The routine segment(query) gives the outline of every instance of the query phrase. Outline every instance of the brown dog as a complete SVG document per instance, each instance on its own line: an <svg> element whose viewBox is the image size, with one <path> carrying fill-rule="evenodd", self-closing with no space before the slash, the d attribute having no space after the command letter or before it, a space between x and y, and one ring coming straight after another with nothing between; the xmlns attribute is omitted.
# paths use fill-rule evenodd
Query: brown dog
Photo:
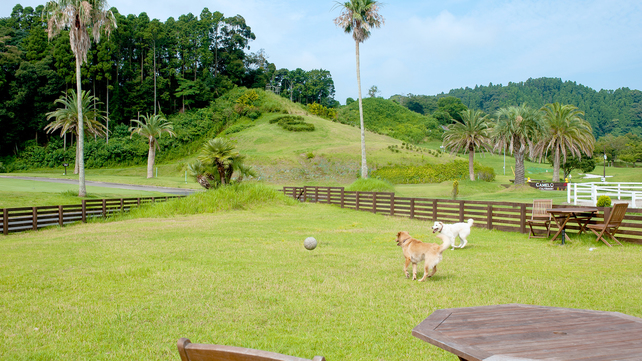
<svg viewBox="0 0 642 361"><path fill-rule="evenodd" d="M451 246L452 240L445 235L441 234L435 235L443 241L441 245L433 243L425 243L413 238L405 230L398 233L396 241L398 246L402 247L403 252L405 259L405 264L403 270L407 278L409 278L409 274L407 270L409 264L413 262L413 280L416 280L417 267L417 263L423 260L425 261L423 278L418 281L423 282L427 277L431 277L435 274L437 264L441 261L443 251ZM432 273L428 274L428 269L432 269Z"/></svg>

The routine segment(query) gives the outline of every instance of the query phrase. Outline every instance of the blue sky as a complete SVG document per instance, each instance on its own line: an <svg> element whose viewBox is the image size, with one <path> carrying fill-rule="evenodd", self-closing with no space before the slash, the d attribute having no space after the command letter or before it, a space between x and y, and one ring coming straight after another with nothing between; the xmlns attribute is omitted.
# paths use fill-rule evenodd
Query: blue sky
<svg viewBox="0 0 642 361"><path fill-rule="evenodd" d="M576 82L599 90L625 87L642 90L642 1L580 0L555 1L541 0L467 0L433 1L385 1L381 11L386 23L382 28L373 30L371 37L360 46L362 90L365 97L370 86L376 85L385 99L396 94L417 94L434 95L455 88L523 81L539 77L555 77ZM280 68L325 69L331 72L336 88L335 98L344 104L347 97L357 97L355 46L353 39L334 25L333 20L340 12L332 1L272 0L110 0L109 5L117 8L121 14L137 14L146 11L149 17L163 20L191 12L197 16L205 6L226 16L242 15L258 38L250 44L252 53L264 48L270 62ZM9 16L15 3L9 0L0 4L0 16ZM29 0L18 2L23 6L35 6L45 2Z"/></svg>

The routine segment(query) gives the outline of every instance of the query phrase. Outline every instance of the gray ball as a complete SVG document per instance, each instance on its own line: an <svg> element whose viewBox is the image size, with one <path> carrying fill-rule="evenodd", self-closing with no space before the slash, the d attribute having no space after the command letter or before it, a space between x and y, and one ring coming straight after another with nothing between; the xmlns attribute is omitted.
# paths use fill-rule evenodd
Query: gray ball
<svg viewBox="0 0 642 361"><path fill-rule="evenodd" d="M304 242L304 246L307 250L311 250L315 249L317 245L317 241L316 239L312 237L307 237Z"/></svg>

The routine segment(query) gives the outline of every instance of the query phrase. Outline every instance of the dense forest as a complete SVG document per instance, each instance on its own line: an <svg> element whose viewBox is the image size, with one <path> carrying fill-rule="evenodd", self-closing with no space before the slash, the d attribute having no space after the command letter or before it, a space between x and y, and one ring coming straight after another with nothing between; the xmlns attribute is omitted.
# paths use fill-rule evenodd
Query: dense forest
<svg viewBox="0 0 642 361"><path fill-rule="evenodd" d="M199 16L188 14L162 21L150 19L145 12L138 15L121 15L116 8L111 8L118 26L112 33L90 48L87 61L82 68L83 89L88 90L103 103L97 106L108 115L109 127L112 132L121 124L129 124L129 120L145 113L163 113L167 115L207 107L210 102L236 87L263 88L269 86L283 96L304 104L318 103L327 106L335 106L333 81L330 72L322 69L304 70L277 69L262 49L250 53L250 43L257 37L241 15L226 17L220 12L203 9ZM25 148L25 142L46 144L51 137L43 129L48 122L45 115L56 108L54 102L63 92L75 88L75 63L67 31L48 41L41 5L35 8L16 5L9 17L0 18L0 130L0 157L16 154Z"/></svg>
<svg viewBox="0 0 642 361"><path fill-rule="evenodd" d="M418 95L396 96L392 98L409 109L421 114L432 115L436 118L443 115L439 112L438 102L451 97L459 98L462 104L469 108L482 110L490 114L503 107L525 104L537 108L541 107L548 103L558 102L562 104L570 104L576 106L585 113L585 117L591 125L596 139L608 134L617 136L629 133L642 136L642 91L623 88L615 90L603 90L597 91L577 83L556 78L539 78L517 83L510 83L506 86L500 85L477 86L473 88L452 89L449 93L434 96Z"/></svg>

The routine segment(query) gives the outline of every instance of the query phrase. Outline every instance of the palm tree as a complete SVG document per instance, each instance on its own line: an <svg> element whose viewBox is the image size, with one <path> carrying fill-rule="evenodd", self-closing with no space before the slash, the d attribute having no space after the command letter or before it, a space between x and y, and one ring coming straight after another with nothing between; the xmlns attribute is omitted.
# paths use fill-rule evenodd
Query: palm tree
<svg viewBox="0 0 642 361"><path fill-rule="evenodd" d="M76 94L82 94L81 81L81 65L87 61L87 53L90 47L92 38L98 43L103 30L109 35L112 29L116 27L116 22L112 12L105 9L108 3L104 0L60 0L56 1L49 1L44 8L42 16L48 19L47 29L49 40L65 29L69 28L70 43L76 62ZM78 122L78 142L79 156L77 157L79 166L79 196L86 196L84 165L84 122ZM79 119L83 119L81 100L79 97L77 106ZM92 34L90 38L89 30Z"/></svg>
<svg viewBox="0 0 642 361"><path fill-rule="evenodd" d="M491 151L490 138L490 131L488 117L480 110L473 110L469 109L460 113L463 122L456 122L450 125L444 135L443 139L445 148L450 150L453 154L458 152L462 149L469 152L469 174L471 182L475 180L474 169L474 159L475 149L481 148Z"/></svg>
<svg viewBox="0 0 642 361"><path fill-rule="evenodd" d="M544 155L550 151L552 152L553 164L553 182L559 182L560 176L560 162L562 154L566 164L567 154L580 158L583 153L590 157L594 148L595 141L590 124L580 117L585 114L576 107L572 105L561 105L557 103L548 104L540 109L542 111L547 130L542 135L542 137L535 147L534 152L539 155L541 160Z"/></svg>
<svg viewBox="0 0 642 361"><path fill-rule="evenodd" d="M503 149L507 148L515 157L515 185L525 184L525 177L524 160L527 150L531 157L534 144L538 136L544 131L541 119L541 113L537 110L523 105L521 106L511 106L507 108L501 108L495 113L498 119L496 124L493 128L492 137L495 143L495 149Z"/></svg>
<svg viewBox="0 0 642 361"><path fill-rule="evenodd" d="M380 2L373 0L350 0L344 3L337 2L337 6L342 9L341 15L334 19L335 24L343 29L347 33L351 33L355 41L356 49L356 68L358 88L359 111L360 117L362 165L361 166L361 178L367 178L368 174L366 158L365 143L365 132L363 114L360 74L360 67L359 44L369 38L372 28L378 28L384 24L384 19L378 12L380 6Z"/></svg>
<svg viewBox="0 0 642 361"><path fill-rule="evenodd" d="M222 185L229 185L232 181L232 176L236 170L238 173L237 182L241 182L245 176L257 176L252 168L244 164L245 156L241 155L236 151L235 146L232 142L223 138L215 138L205 143L202 148L199 158L193 163L188 165L188 169L191 175L206 189L217 188Z"/></svg>
<svg viewBox="0 0 642 361"><path fill-rule="evenodd" d="M142 121L133 118L131 121L137 123L137 127L130 127L129 130L131 133L130 138L134 134L138 134L143 137L148 139L149 145L147 172L147 178L153 178L153 171L155 160L155 153L157 148L159 148L157 138L161 137L164 132L169 134L171 136L175 136L172 123L167 120L163 115L154 115L150 116L149 114L142 116Z"/></svg>
<svg viewBox="0 0 642 361"><path fill-rule="evenodd" d="M90 95L88 91L82 91L80 102L78 101L76 92L70 89L69 94L64 94L53 102L63 106L54 111L47 113L47 120L54 118L56 119L43 128L48 134L60 129L61 133L61 137L69 132L73 134L79 139L79 115L83 116L83 130L86 135L100 136L101 137L107 135L107 129L101 122L104 117L101 111L93 108L93 104L100 105L94 96ZM81 155L79 144L77 140L76 145L76 157L74 170L74 174L78 174L79 170L79 162ZM81 110L78 109L78 104L81 104Z"/></svg>
<svg viewBox="0 0 642 361"><path fill-rule="evenodd" d="M234 144L230 141L223 138L214 138L207 142L203 145L199 159L205 166L212 166L218 173L220 184L223 185L229 184L235 165L238 167L239 162L241 163L245 156L241 156L235 149Z"/></svg>

